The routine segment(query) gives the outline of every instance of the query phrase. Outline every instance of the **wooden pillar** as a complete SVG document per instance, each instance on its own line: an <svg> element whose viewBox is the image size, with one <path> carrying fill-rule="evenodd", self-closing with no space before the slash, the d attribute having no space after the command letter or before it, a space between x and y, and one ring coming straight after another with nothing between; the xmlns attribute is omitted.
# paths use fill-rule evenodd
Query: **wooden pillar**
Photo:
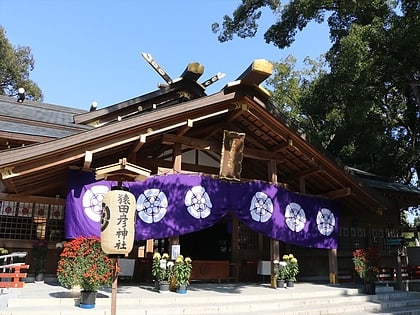
<svg viewBox="0 0 420 315"><path fill-rule="evenodd" d="M401 257L398 253L396 256L396 285L395 289L398 290L402 290L403 288L402 276L401 263Z"/></svg>
<svg viewBox="0 0 420 315"><path fill-rule="evenodd" d="M239 225L238 220L236 217L232 216L232 228L231 245L231 249L233 262L239 262Z"/></svg>
<svg viewBox="0 0 420 315"><path fill-rule="evenodd" d="M305 176L304 178L303 176L299 178L299 189L300 193L305 194L306 192L306 183Z"/></svg>
<svg viewBox="0 0 420 315"><path fill-rule="evenodd" d="M330 249L329 252L329 278L330 284L334 284L338 283L338 268L337 253L337 249Z"/></svg>
<svg viewBox="0 0 420 315"><path fill-rule="evenodd" d="M182 168L182 145L176 142L173 146L173 168L175 172L180 172ZM169 237L169 248L170 254L169 252L170 256L172 252L172 246L175 245L179 245L179 236Z"/></svg>
<svg viewBox="0 0 420 315"><path fill-rule="evenodd" d="M271 280L272 278L271 285L273 287L277 287L277 283L275 278L274 275L274 266L272 262L275 260L280 260L279 241L274 239L270 239L270 248L271 270ZM277 165L275 160L270 160L268 166L268 177L270 182L274 184L277 184Z"/></svg>
<svg viewBox="0 0 420 315"><path fill-rule="evenodd" d="M334 284L338 283L338 266L337 253L337 249L330 249L328 253L329 255L329 280L330 284Z"/></svg>
<svg viewBox="0 0 420 315"><path fill-rule="evenodd" d="M152 254L153 256L154 248L154 241L153 239L149 239L147 240L146 241L146 257L148 254Z"/></svg>
<svg viewBox="0 0 420 315"><path fill-rule="evenodd" d="M175 143L173 146L173 167L174 171L179 172L181 171L182 167L182 145L178 143Z"/></svg>

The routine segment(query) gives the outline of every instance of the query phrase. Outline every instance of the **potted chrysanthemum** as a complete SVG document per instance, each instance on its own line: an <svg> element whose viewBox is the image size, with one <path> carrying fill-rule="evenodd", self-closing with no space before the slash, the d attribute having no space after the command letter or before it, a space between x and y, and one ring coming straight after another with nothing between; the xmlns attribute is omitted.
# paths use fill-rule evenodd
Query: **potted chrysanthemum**
<svg viewBox="0 0 420 315"><path fill-rule="evenodd" d="M277 260L274 260L273 262L274 268L274 272L275 280L277 281L276 286L278 288L284 288L284 286L286 278L286 265L287 265L286 261L282 260L281 261Z"/></svg>
<svg viewBox="0 0 420 315"><path fill-rule="evenodd" d="M80 306L83 308L93 308L95 304L93 300L86 303L84 300L85 296L93 296L94 299L98 290L104 286L110 286L112 283L112 276L116 267L114 261L105 254L102 249L99 238L93 237L88 238L84 237L79 237L64 244L57 267L57 278L61 285L68 288L79 286L82 288L81 295L81 302Z"/></svg>
<svg viewBox="0 0 420 315"><path fill-rule="evenodd" d="M155 280L156 288L159 292L164 293L169 291L169 286L172 275L174 263L173 261L169 260L169 254L167 253L160 254L159 252L155 252L153 256L152 267L152 274Z"/></svg>
<svg viewBox="0 0 420 315"><path fill-rule="evenodd" d="M175 263L173 269L173 275L175 279L176 284L178 293L186 293L186 288L189 283L190 278L192 269L192 261L190 257L184 257L183 255L179 255L175 261Z"/></svg>
<svg viewBox="0 0 420 315"><path fill-rule="evenodd" d="M289 287L293 287L294 286L294 282L296 282L296 276L299 272L299 268L298 261L294 256L293 254L288 254L290 255L283 255L282 259L284 266L284 274L287 282L287 286Z"/></svg>
<svg viewBox="0 0 420 315"><path fill-rule="evenodd" d="M43 281L44 279L45 268L46 260L48 252L48 243L44 240L37 240L33 245L32 253L33 257L33 263L35 274L35 281Z"/></svg>
<svg viewBox="0 0 420 315"><path fill-rule="evenodd" d="M363 279L364 283L365 292L368 294L375 294L375 282L379 271L380 259L379 251L378 247L374 246L367 249L355 249L353 252L353 256L354 268L360 278Z"/></svg>

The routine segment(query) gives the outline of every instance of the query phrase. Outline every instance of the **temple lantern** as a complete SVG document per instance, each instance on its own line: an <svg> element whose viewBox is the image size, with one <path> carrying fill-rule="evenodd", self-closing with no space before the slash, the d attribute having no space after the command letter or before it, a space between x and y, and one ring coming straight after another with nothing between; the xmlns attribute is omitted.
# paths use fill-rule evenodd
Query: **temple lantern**
<svg viewBox="0 0 420 315"><path fill-rule="evenodd" d="M128 191L128 188L120 186L113 186L111 190L104 195L102 206L101 231L101 246L104 252L108 254L124 255L130 253L133 247L135 232L135 217L136 201L134 195Z"/></svg>

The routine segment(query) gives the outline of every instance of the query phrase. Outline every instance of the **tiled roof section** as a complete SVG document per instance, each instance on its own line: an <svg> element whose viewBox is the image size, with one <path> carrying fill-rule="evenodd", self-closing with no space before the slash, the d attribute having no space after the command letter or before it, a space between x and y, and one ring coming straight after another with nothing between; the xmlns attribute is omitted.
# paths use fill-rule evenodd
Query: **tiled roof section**
<svg viewBox="0 0 420 315"><path fill-rule="evenodd" d="M399 183L395 182L391 182L376 180L365 178L363 178L363 181L373 188L389 190L398 192L411 193L420 195L420 191L417 187L410 185L406 185Z"/></svg>
<svg viewBox="0 0 420 315"><path fill-rule="evenodd" d="M78 109L56 105L26 100L22 103L17 102L15 97L0 96L0 116L2 116L0 127L0 131L23 134L51 137L53 138L66 136L90 129L88 126L75 124L73 116L87 111Z"/></svg>
<svg viewBox="0 0 420 315"><path fill-rule="evenodd" d="M420 195L420 189L412 185L407 185L400 183L394 181L388 178L381 177L355 168L349 167L345 167L349 172L355 174L361 181L367 185L372 188L387 190L396 192L400 192L416 194Z"/></svg>
<svg viewBox="0 0 420 315"><path fill-rule="evenodd" d="M0 131L8 132L16 134L20 134L33 135L45 137L59 138L69 136L81 132L73 129L63 129L51 128L43 126L26 125L19 122L14 122L0 121Z"/></svg>

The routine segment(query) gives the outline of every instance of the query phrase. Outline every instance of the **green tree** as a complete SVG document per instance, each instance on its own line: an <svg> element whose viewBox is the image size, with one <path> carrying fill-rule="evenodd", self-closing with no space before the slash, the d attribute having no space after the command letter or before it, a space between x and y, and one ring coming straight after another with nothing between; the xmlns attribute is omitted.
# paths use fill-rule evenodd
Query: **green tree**
<svg viewBox="0 0 420 315"><path fill-rule="evenodd" d="M18 94L18 88L25 88L25 94L27 99L42 101L43 97L42 92L35 82L29 79L29 74L34 68L35 61L31 53L31 48L24 46L19 46L15 48L11 45L6 37L4 28L0 26L0 95L14 96Z"/></svg>
<svg viewBox="0 0 420 315"><path fill-rule="evenodd" d="M213 24L213 31L219 34L219 41L231 40L235 34L242 38L254 36L258 27L257 21L260 17L262 7L269 7L278 17L277 22L268 28L264 35L266 42L273 44L281 49L290 46L293 42L297 33L307 26L309 22L328 22L330 29L331 46L325 56L328 71L319 72L311 81L302 81L296 76L300 89L296 95L296 87L292 89L294 96L299 94L298 104L293 105L293 109L286 112L317 139L324 147L342 160L345 164L379 174L392 177L406 184L412 183L414 172L420 169L419 139L420 135L420 59L417 54L420 49L420 6L418 1L401 0L397 1L377 0L366 1L358 0L333 1L329 0L291 0L287 5L281 6L278 1L264 1L244 0L233 13L233 17L225 16L222 29L218 23ZM286 77L284 82L274 81L273 90L282 89L293 81ZM280 108L284 110L283 100L279 100Z"/></svg>
<svg viewBox="0 0 420 315"><path fill-rule="evenodd" d="M400 223L403 228L409 228L413 226L409 223L408 216L407 212L401 212L400 215Z"/></svg>
<svg viewBox="0 0 420 315"><path fill-rule="evenodd" d="M414 221L413 225L418 228L420 228L420 216L418 216L414 218Z"/></svg>

